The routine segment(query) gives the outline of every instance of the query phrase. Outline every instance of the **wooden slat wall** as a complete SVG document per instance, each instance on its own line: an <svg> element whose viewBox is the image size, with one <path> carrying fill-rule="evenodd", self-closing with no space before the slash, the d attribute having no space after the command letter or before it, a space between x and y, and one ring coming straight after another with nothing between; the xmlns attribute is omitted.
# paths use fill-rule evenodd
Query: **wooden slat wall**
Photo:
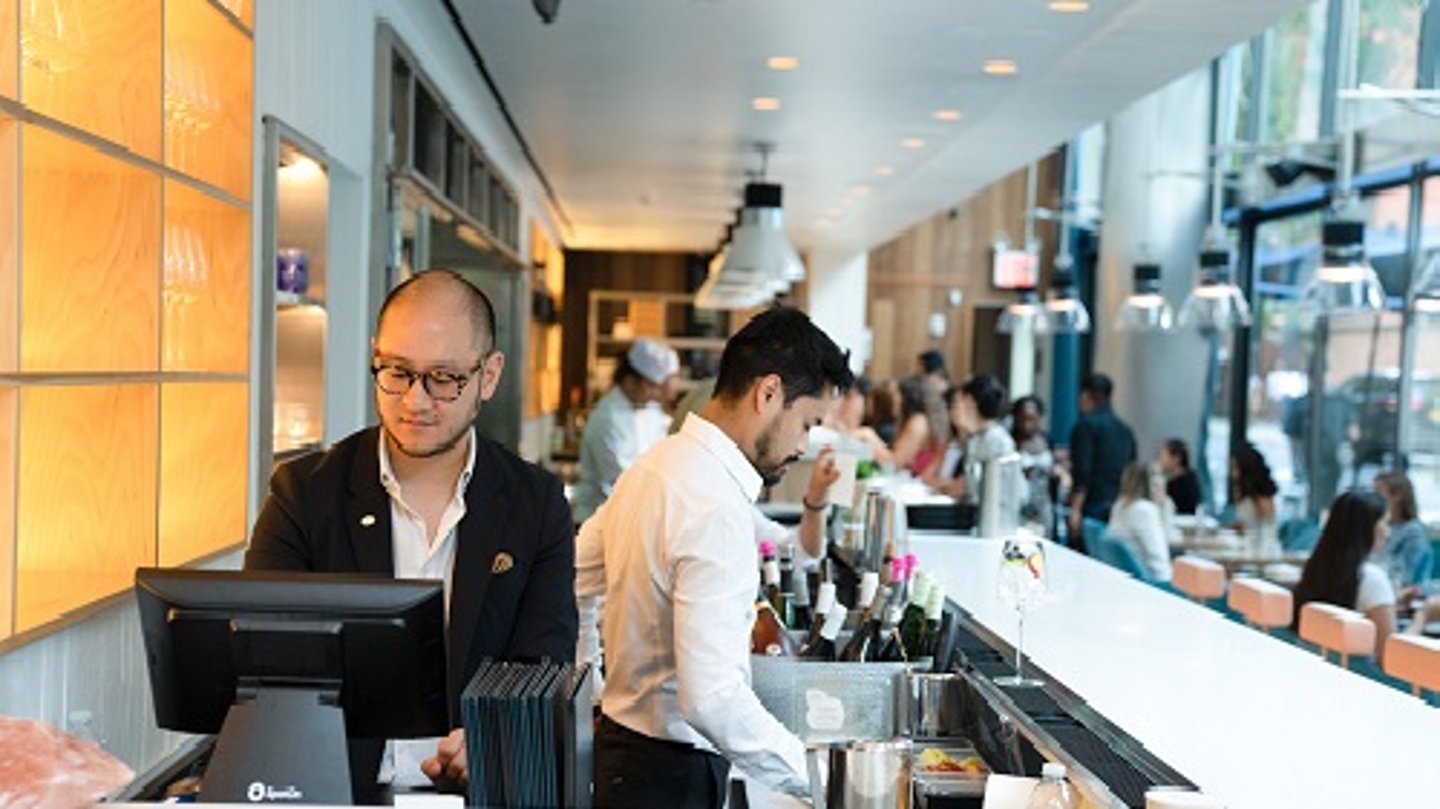
<svg viewBox="0 0 1440 809"><path fill-rule="evenodd" d="M913 373L917 354L932 347L944 352L953 379L969 373L974 336L973 309L977 302L1007 300L1013 293L993 288L990 283L992 248L997 234L1002 228L1016 245L1023 239L1027 173L1022 169L995 182L969 200L920 223L869 254L868 307L867 320L874 333L874 348L868 372L877 379L894 379ZM1038 204L1054 208L1058 192L1058 161L1051 155L1038 166ZM1042 241L1043 273L1047 271L1056 247L1054 225L1041 222L1036 231ZM931 313L944 313L947 325L945 338L936 340L927 335ZM960 309L952 309L947 299L952 288L960 290L964 299Z"/></svg>
<svg viewBox="0 0 1440 809"><path fill-rule="evenodd" d="M562 383L565 397L561 407L568 407L572 390L583 390L586 382L586 339L589 292L594 289L677 292L686 292L686 271L692 258L689 254L671 253L631 253L588 251L565 251L565 280L563 310L563 328L564 334Z"/></svg>

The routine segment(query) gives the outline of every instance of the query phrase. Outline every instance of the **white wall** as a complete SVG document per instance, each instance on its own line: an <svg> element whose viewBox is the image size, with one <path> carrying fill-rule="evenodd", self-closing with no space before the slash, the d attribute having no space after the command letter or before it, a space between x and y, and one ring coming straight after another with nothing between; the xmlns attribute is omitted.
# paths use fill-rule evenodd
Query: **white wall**
<svg viewBox="0 0 1440 809"><path fill-rule="evenodd" d="M810 318L843 349L849 349L851 368L857 373L863 370L870 353L870 334L866 324L866 302L868 275L868 252L851 255L819 252L811 254L808 279L808 307Z"/></svg>

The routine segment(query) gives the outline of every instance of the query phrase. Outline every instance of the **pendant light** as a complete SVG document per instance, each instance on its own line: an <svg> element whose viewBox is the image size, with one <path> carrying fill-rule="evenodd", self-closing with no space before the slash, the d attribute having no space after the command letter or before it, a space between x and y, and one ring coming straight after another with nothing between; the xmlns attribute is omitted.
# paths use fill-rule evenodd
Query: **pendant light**
<svg viewBox="0 0 1440 809"><path fill-rule="evenodd" d="M1223 231L1218 224L1212 224L1208 230L1199 255L1196 285L1183 304L1179 317L1181 327L1195 327L1204 330L1224 330L1236 327L1248 327L1251 323L1250 309L1242 291L1232 282L1231 253Z"/></svg>
<svg viewBox="0 0 1440 809"><path fill-rule="evenodd" d="M1013 334L1025 330L1038 334L1050 333L1050 319L1046 306L1041 303L1039 296L1034 288L1017 289L1018 299L1007 305L996 322L996 332L1002 334Z"/></svg>
<svg viewBox="0 0 1440 809"><path fill-rule="evenodd" d="M1059 246L1053 267L1050 286L1050 293L1045 305L1051 332L1057 334L1071 334L1088 333L1091 329L1091 320L1089 312L1079 297L1074 258L1071 251L1070 207L1067 197L1073 184L1072 172L1073 164L1070 155L1071 149L1067 147L1061 154L1061 176L1065 179L1057 220L1059 235Z"/></svg>
<svg viewBox="0 0 1440 809"><path fill-rule="evenodd" d="M1027 166L1026 202L1024 234L1024 249L1032 258L1032 285L1015 289L1016 299L1006 305L996 323L996 332L1008 335L1026 331L1037 334L1044 334L1050 331L1048 312L1033 285L1033 279L1038 276L1038 258L1040 244L1034 233L1034 225L1037 191L1036 167L1033 162ZM1008 249L1009 240L1002 231L996 242L996 250Z"/></svg>
<svg viewBox="0 0 1440 809"><path fill-rule="evenodd" d="M1364 225L1361 221L1342 219L1325 223L1322 230L1323 258L1312 279L1305 287L1302 298L1305 304L1321 312L1330 313L1341 311L1381 311L1384 307L1384 293L1374 269L1366 258L1364 244Z"/></svg>
<svg viewBox="0 0 1440 809"><path fill-rule="evenodd" d="M1355 166L1356 141L1353 105L1341 103L1337 112L1340 138L1332 214L1322 229L1323 258L1320 265L1302 293L1302 300L1316 315L1346 311L1378 312L1384 310L1384 294L1377 275L1365 256L1363 217L1353 185ZM1358 2L1350 0L1347 9L1350 25L1344 32L1341 63L1344 69L1338 81L1341 89L1354 87L1358 62L1358 40L1354 22L1358 17Z"/></svg>
<svg viewBox="0 0 1440 809"><path fill-rule="evenodd" d="M1115 323L1115 329L1123 331L1164 331L1172 328L1174 317L1172 308L1161 292L1161 268L1158 263L1142 262L1134 265L1132 292L1121 305Z"/></svg>
<svg viewBox="0 0 1440 809"><path fill-rule="evenodd" d="M1051 281L1050 294L1044 305L1051 332L1057 334L1069 334L1088 333L1091 329L1091 319L1087 309L1079 298L1073 264L1073 258L1063 246L1062 252L1057 255ZM1061 222L1062 231L1066 230L1065 219L1062 213ZM1068 241L1068 236L1062 234L1062 244Z"/></svg>

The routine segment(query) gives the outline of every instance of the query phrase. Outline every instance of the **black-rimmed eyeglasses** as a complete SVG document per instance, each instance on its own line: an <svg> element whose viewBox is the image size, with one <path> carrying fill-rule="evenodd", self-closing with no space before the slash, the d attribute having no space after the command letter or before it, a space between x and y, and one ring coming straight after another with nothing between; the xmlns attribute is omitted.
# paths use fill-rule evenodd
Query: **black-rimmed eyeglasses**
<svg viewBox="0 0 1440 809"><path fill-rule="evenodd" d="M422 380L423 389L431 399L441 402L451 402L458 399L473 376L483 367L488 354L466 373L437 370L418 372L394 364L380 363L372 365L371 372L377 387L382 393L393 396L399 396L407 394L417 379Z"/></svg>

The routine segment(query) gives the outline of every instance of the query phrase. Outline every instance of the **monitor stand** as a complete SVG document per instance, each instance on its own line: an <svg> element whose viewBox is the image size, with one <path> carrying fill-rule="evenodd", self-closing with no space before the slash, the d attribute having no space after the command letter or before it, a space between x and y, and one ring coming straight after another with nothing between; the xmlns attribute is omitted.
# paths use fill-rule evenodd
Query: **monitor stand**
<svg viewBox="0 0 1440 809"><path fill-rule="evenodd" d="M200 800L209 803L292 803L346 805L353 804L344 719L336 688L260 687L240 696L229 710L203 777Z"/></svg>

